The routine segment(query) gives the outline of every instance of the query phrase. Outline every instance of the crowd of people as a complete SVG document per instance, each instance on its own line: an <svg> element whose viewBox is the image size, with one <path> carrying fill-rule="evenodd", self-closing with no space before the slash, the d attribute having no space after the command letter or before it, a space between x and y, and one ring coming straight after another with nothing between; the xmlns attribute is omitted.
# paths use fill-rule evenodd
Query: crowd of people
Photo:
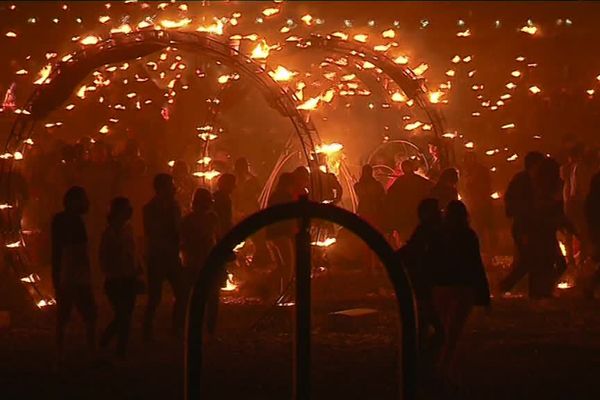
<svg viewBox="0 0 600 400"><path fill-rule="evenodd" d="M165 284L169 285L173 294L172 329L176 334L182 331L186 299L212 247L236 222L258 210L261 188L258 178L252 174L247 159L240 158L209 185L201 185L183 161L172 163L170 174L160 173L149 179L146 165L134 146L126 147L119 157L113 157L104 145L91 148L85 160L77 156L77 145L63 150L57 172L48 171L50 177L61 174L66 190L63 199L64 210L51 219L52 279L56 293L57 309L57 345L62 355L65 328L75 307L84 318L89 347L106 347L116 338L118 356L125 356L137 295L145 291L147 300L142 327L144 340L154 340L154 324ZM357 213L386 236L395 248L413 283L418 304L422 351L435 373L445 379L451 377L459 336L474 306L490 306L490 291L482 254L493 252L496 245L490 170L471 152L467 152L459 169L451 168L440 171L434 181L418 171L416 161L409 158L401 161L398 173L386 184L375 174L372 165L364 165L354 188L358 201ZM530 298L551 297L559 279L569 265L589 259L599 263L600 235L600 178L597 159L580 145L573 145L562 163L539 152L529 152L525 158L525 168L511 180L503 196L506 215L512 222L514 254L511 270L493 290L500 294L510 291L528 274ZM281 173L268 199L268 206L297 200L304 196L321 203L339 204L343 195L342 186L334 174L313 165ZM281 293L293 278L295 222L289 221L269 226L264 233L253 238L254 260L259 263L269 259L275 265ZM93 262L103 271L105 294L115 316L96 341L97 315L92 276ZM207 330L215 332L220 287L214 287L208 297ZM590 297L600 279L599 271L584 285ZM568 258L563 257L557 237L560 230L566 239ZM28 194L24 179L21 198L26 199L40 194ZM334 233L330 225L324 223L319 229ZM99 217L99 210L109 204L108 213ZM46 179L33 165L39 179ZM88 218L82 218L90 210L96 211ZM43 218L31 212L28 218ZM121 194L111 200L109 193ZM220 282L224 284L227 277L224 273ZM577 261L572 256L579 250Z"/></svg>

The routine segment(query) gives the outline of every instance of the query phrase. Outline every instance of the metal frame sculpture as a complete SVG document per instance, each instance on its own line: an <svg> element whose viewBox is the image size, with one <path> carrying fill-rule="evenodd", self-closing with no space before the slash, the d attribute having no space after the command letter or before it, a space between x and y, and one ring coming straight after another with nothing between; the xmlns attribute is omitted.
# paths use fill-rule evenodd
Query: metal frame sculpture
<svg viewBox="0 0 600 400"><path fill-rule="evenodd" d="M311 219L320 219L338 224L348 229L359 237L372 249L382 262L393 285L398 305L402 327L402 354L401 363L402 373L400 394L404 400L414 400L416 391L418 334L416 320L415 301L409 277L398 262L393 250L382 235L366 222L351 212L331 205L316 203L304 199L298 202L279 205L263 210L249 217L231 230L212 250L196 281L188 304L185 345L185 400L197 399L201 397L201 378L203 370L203 337L205 308L209 292L219 284L219 279L234 248L248 237L266 226L286 220L297 219L299 223L299 231L296 236L296 323L294 351L294 399L305 400L310 399L311 319L311 250L310 229Z"/></svg>
<svg viewBox="0 0 600 400"><path fill-rule="evenodd" d="M95 69L104 65L139 58L172 46L191 51L202 52L217 59L251 80L259 89L270 104L291 121L307 161L319 140L318 132L306 114L296 109L298 103L292 91L288 91L272 79L264 68L228 44L208 33L159 30L150 29L127 33L118 33L94 45L89 45L72 54L53 66L49 75L33 93L20 111L7 140L0 173L0 190L10 199L13 186L11 177L15 161L22 158L33 134L36 122L44 118L66 101L80 82ZM18 204L5 204L0 210L3 214L2 234L7 252L5 259L21 276L26 277L30 275L28 271L30 264L20 224L21 211ZM54 299L44 294L37 284L38 279L31 279L27 282L29 292L38 299L37 305L49 305ZM320 182L312 182L313 186L319 191Z"/></svg>

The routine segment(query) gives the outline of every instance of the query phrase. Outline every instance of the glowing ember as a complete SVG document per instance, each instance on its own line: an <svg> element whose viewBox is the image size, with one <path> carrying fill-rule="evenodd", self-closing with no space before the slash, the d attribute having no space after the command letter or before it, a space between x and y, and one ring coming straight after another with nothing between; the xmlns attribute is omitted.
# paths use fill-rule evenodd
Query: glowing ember
<svg viewBox="0 0 600 400"><path fill-rule="evenodd" d="M123 33L127 34L133 31L130 25L128 24L123 24L117 28L111 29L110 32L112 34L119 33Z"/></svg>
<svg viewBox="0 0 600 400"><path fill-rule="evenodd" d="M520 71L516 70L515 70L511 72L511 75L514 77L519 77L523 74Z"/></svg>
<svg viewBox="0 0 600 400"><path fill-rule="evenodd" d="M13 206L9 204L5 204L7 203L4 204L0 204L0 210L11 209L13 208Z"/></svg>
<svg viewBox="0 0 600 400"><path fill-rule="evenodd" d="M329 247L336 243L338 239L334 238L326 238L325 240L313 242L312 241L311 245L319 247Z"/></svg>
<svg viewBox="0 0 600 400"><path fill-rule="evenodd" d="M50 74L52 70L52 66L51 64L47 64L47 65L43 67L41 71L38 74L37 80L33 83L37 85L50 83L48 79Z"/></svg>
<svg viewBox="0 0 600 400"><path fill-rule="evenodd" d="M404 65L408 64L409 60L407 56L402 55L393 60L395 63L400 65Z"/></svg>
<svg viewBox="0 0 600 400"><path fill-rule="evenodd" d="M297 73L291 71L280 65L273 71L269 71L269 75L276 81L288 81L292 79L293 77L297 75Z"/></svg>
<svg viewBox="0 0 600 400"><path fill-rule="evenodd" d="M15 32L10 31L5 34L6 37L14 38L18 36L17 35Z"/></svg>
<svg viewBox="0 0 600 400"><path fill-rule="evenodd" d="M383 38L395 38L396 34L394 30L392 29L388 29L390 30L383 31L382 34Z"/></svg>
<svg viewBox="0 0 600 400"><path fill-rule="evenodd" d="M40 281L40 277L37 274L33 273L29 275L20 279L21 282L28 283L35 283Z"/></svg>
<svg viewBox="0 0 600 400"><path fill-rule="evenodd" d="M201 159L197 160L197 164L206 165L211 164L209 163L213 160L211 159L213 158L206 156Z"/></svg>
<svg viewBox="0 0 600 400"><path fill-rule="evenodd" d="M7 248L16 248L21 247L21 242L19 239L19 241L8 243L4 246Z"/></svg>
<svg viewBox="0 0 600 400"><path fill-rule="evenodd" d="M492 193L490 197L493 199L499 199L501 196L499 192L495 192L493 193Z"/></svg>
<svg viewBox="0 0 600 400"><path fill-rule="evenodd" d="M327 103L329 103L332 101L335 94L335 90L333 89L328 89L320 98L321 100Z"/></svg>
<svg viewBox="0 0 600 400"><path fill-rule="evenodd" d="M244 241L242 241L242 242L235 246L233 250L234 252L238 252L239 251L245 246L246 242Z"/></svg>
<svg viewBox="0 0 600 400"><path fill-rule="evenodd" d="M100 134L107 134L109 133L109 129L107 125L105 125L101 127L99 131Z"/></svg>
<svg viewBox="0 0 600 400"><path fill-rule="evenodd" d="M265 16L271 16L276 14L279 13L279 9L277 8L267 8L262 11L262 14Z"/></svg>
<svg viewBox="0 0 600 400"><path fill-rule="evenodd" d="M356 34L358 35L354 35L353 38L354 40L362 43L366 43L367 39L368 39L368 35L364 34Z"/></svg>
<svg viewBox="0 0 600 400"><path fill-rule="evenodd" d="M513 123L508 123L510 124L506 124L501 127L501 129L511 129L515 128L515 124Z"/></svg>
<svg viewBox="0 0 600 400"><path fill-rule="evenodd" d="M406 124L404 127L405 130L410 131L414 130L422 126L423 124L422 122L418 121L415 122Z"/></svg>
<svg viewBox="0 0 600 400"><path fill-rule="evenodd" d="M230 291L235 291L238 289L238 285L236 285L233 281L233 274L229 273L228 273L227 277L226 286L220 289L223 291L232 292Z"/></svg>
<svg viewBox="0 0 600 400"><path fill-rule="evenodd" d="M338 143L330 143L332 144L327 144L317 145L315 151L317 152L315 153L331 154L336 153L342 150L344 146L342 144Z"/></svg>
<svg viewBox="0 0 600 400"><path fill-rule="evenodd" d="M459 32L455 35L458 37L466 37L471 36L471 32L470 29L466 29L465 31Z"/></svg>

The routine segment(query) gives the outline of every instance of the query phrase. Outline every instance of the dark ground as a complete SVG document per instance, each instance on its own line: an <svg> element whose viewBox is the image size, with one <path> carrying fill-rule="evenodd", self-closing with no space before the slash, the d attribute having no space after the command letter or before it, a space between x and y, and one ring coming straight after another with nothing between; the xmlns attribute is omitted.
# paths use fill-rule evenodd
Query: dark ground
<svg viewBox="0 0 600 400"><path fill-rule="evenodd" d="M600 399L600 316L597 302L584 302L569 296L542 303L535 303L522 298L496 300L491 315L476 313L471 317L463 342L464 392L460 399ZM47 315L48 321L37 328L16 328L0 333L0 399L179 399L182 392L182 351L179 342L164 329L159 330L155 344L143 345L140 340L139 324L136 325L130 358L123 362L112 362L111 354L103 354L98 362L87 357L79 336L74 336L67 362L59 372L54 369L51 318ZM314 398L375 399L394 398L395 388L394 382L397 342L393 301L388 297L372 296L359 305L381 310L376 319L358 324L339 324L326 317L327 311L349 306L328 301L315 304ZM264 306L231 304L223 306L221 340L208 344L206 388L210 398L279 399L290 398L291 353L288 316L292 308L278 308L272 318L253 331L248 328L264 310ZM159 321L168 326L167 306ZM78 320L72 325L77 332L81 325Z"/></svg>

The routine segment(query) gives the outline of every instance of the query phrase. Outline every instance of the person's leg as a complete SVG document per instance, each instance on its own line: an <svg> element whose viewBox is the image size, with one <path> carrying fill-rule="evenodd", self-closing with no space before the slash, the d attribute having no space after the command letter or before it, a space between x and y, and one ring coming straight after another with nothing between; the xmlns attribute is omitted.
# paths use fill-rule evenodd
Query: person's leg
<svg viewBox="0 0 600 400"><path fill-rule="evenodd" d="M143 324L144 339L148 340L152 339L153 333L153 325L156 312L161 301L162 293L162 286L163 278L159 270L160 266L156 263L148 263L148 295L147 304L144 317L144 326Z"/></svg>
<svg viewBox="0 0 600 400"><path fill-rule="evenodd" d="M100 346L104 348L108 346L116 333L117 329L118 303L118 298L116 285L114 281L107 281L105 284L105 292L110 305L113 312L113 318L107 326L101 336L100 342Z"/></svg>
<svg viewBox="0 0 600 400"><path fill-rule="evenodd" d="M513 226L512 232L514 243L514 251L513 260L509 274L504 279L503 278L499 286L502 293L510 292L518 282L526 276L529 271L528 264L525 259L528 253L528 249L522 235L517 228Z"/></svg>
<svg viewBox="0 0 600 400"><path fill-rule="evenodd" d="M174 301L172 315L172 327L175 333L179 333L182 331L185 317L185 308L187 303L184 295L184 291L182 285L182 269L177 261L178 260L173 260L166 276L166 279L171 287L173 293Z"/></svg>
<svg viewBox="0 0 600 400"><path fill-rule="evenodd" d="M86 331L86 339L89 350L93 353L96 347L96 332L97 310L91 285L83 285L76 288L77 292L75 297L76 301L75 303L77 308L85 323Z"/></svg>
<svg viewBox="0 0 600 400"><path fill-rule="evenodd" d="M117 317L118 334L117 355L123 357L126 355L128 344L132 315L135 303L135 280L133 279L122 280L119 290L119 297Z"/></svg>
<svg viewBox="0 0 600 400"><path fill-rule="evenodd" d="M68 289L58 289L56 293L57 318L56 327L56 344L59 361L63 356L64 348L64 339L66 326L70 318L73 306L72 295Z"/></svg>

